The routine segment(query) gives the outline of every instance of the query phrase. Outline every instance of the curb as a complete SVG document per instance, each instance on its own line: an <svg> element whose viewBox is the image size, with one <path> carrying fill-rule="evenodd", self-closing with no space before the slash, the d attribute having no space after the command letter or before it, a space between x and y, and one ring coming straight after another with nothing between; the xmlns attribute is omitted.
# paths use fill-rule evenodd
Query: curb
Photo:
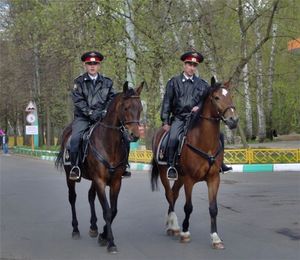
<svg viewBox="0 0 300 260"><path fill-rule="evenodd" d="M232 172L255 173L253 172L268 172L289 171L299 171L300 173L300 164L293 164L246 164L248 165L236 164L232 165L228 164L229 167L230 165L233 169ZM146 170L144 171L152 169L150 164L135 163L130 163L130 169L133 170L141 170L139 171Z"/></svg>
<svg viewBox="0 0 300 260"><path fill-rule="evenodd" d="M229 167L230 165L233 169L232 172L254 173L255 172L268 172L289 171L296 171L300 172L300 164L298 163L287 163L283 164L231 164L233 165L228 164ZM151 170L151 164L141 163L137 163L129 162L131 171L132 170L143 171L147 171ZM43 155L39 157L43 160L53 161L57 158L54 156L47 156Z"/></svg>

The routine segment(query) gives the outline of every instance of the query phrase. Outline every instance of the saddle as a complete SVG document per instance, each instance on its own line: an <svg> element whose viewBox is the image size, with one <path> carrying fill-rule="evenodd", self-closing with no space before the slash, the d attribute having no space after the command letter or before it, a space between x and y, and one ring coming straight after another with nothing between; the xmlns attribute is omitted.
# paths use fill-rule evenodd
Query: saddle
<svg viewBox="0 0 300 260"><path fill-rule="evenodd" d="M155 154L156 154L156 160L159 165L167 165L168 142L169 138L170 132L164 132L160 140ZM186 135L184 133L180 133L178 139L179 137L179 143L175 153L175 164L176 162L180 156L185 139Z"/></svg>
<svg viewBox="0 0 300 260"><path fill-rule="evenodd" d="M94 124L84 132L79 148L78 155L78 166L80 167L81 164L83 164L86 158L89 144L89 140L92 133L96 125L97 124ZM70 154L70 143L72 135L70 135L66 143L63 155L63 164L66 165L71 165Z"/></svg>

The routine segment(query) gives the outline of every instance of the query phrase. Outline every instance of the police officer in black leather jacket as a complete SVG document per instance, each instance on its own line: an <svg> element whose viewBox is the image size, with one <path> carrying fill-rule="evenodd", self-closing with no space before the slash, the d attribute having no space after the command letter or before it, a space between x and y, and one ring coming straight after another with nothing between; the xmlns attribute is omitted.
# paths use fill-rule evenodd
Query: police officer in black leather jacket
<svg viewBox="0 0 300 260"><path fill-rule="evenodd" d="M78 180L80 177L80 169L78 166L78 155L80 143L83 133L88 129L90 125L100 120L105 116L108 105L113 98L115 93L112 80L98 73L100 69L100 64L104 57L101 53L94 51L84 53L81 57L81 60L84 64L86 72L75 79L72 94L72 98L74 105L74 120L72 124L72 132L70 154L71 163L72 167L69 178L72 180Z"/></svg>
<svg viewBox="0 0 300 260"><path fill-rule="evenodd" d="M167 175L168 179L175 180L178 178L178 174L175 165L176 150L178 146L179 140L178 136L182 132L189 115L201 109L204 101L208 93L209 86L207 82L195 75L196 70L199 63L203 62L203 57L201 53L193 51L190 51L183 54L180 59L184 62L183 71L181 74L170 79L167 84L163 100L161 112L161 119L163 123L163 129L170 132L168 143L167 162L168 166ZM227 167L230 171L230 168L223 164L224 169Z"/></svg>

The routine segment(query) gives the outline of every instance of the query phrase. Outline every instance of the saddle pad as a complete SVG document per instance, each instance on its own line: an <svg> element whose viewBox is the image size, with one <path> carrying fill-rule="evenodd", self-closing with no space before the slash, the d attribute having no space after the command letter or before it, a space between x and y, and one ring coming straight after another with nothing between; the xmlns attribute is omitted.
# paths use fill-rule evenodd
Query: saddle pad
<svg viewBox="0 0 300 260"><path fill-rule="evenodd" d="M156 154L156 160L159 165L167 165L167 159L166 155L167 151L167 145L169 137L169 132L165 132L162 136L161 138L155 154Z"/></svg>
<svg viewBox="0 0 300 260"><path fill-rule="evenodd" d="M167 165L167 150L168 152L167 146L170 132L165 132L160 140L156 153L156 160L159 165ZM179 158L181 153L182 148L185 141L185 136L183 136L183 133L180 133L179 136L179 144L177 148L176 154L176 158Z"/></svg>
<svg viewBox="0 0 300 260"><path fill-rule="evenodd" d="M66 165L71 165L70 156L70 143L71 137L70 135L65 146L64 152L63 155L63 164Z"/></svg>

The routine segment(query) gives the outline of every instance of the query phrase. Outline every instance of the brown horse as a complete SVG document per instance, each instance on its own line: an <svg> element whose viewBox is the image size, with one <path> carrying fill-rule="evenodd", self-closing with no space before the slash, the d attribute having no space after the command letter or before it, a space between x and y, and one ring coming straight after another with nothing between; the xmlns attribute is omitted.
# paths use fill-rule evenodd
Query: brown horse
<svg viewBox="0 0 300 260"><path fill-rule="evenodd" d="M180 235L181 242L190 242L189 219L193 209L192 200L192 190L195 183L202 181L206 181L208 187L209 207L209 211L211 219L211 236L213 248L219 249L224 248L224 244L217 234L217 223L216 219L218 211L217 204L217 196L220 180L220 176L219 172L223 158L223 149L219 141L220 131L220 123L221 119L230 129L236 128L238 120L228 87L220 83L216 83L212 77L210 90L201 111L197 112L190 121L183 144L180 156L178 160L177 169L179 173L179 178L173 183L172 189L166 173L168 167L158 162L157 149L159 143L164 133L161 127L153 138L153 152L151 180L153 190L157 189L159 175L165 189L165 193L169 206L166 226L168 235ZM182 232L180 232L177 217L174 211L175 203L179 195L179 191L184 184L186 202L184 208L185 214L185 218L182 225Z"/></svg>
<svg viewBox="0 0 300 260"><path fill-rule="evenodd" d="M111 102L108 108L105 118L97 123L90 137L87 156L82 166L82 177L92 181L88 194L88 198L91 212L90 227L89 233L91 237L97 237L98 233L97 220L95 209L95 198L97 193L103 212L103 217L105 221L103 232L99 234L98 241L101 246L107 245L107 248L110 253L117 253L117 248L115 244L111 225L117 213L117 205L118 197L121 186L122 175L125 171L128 160L128 146L130 141L137 141L139 138L139 123L142 106L140 96L144 83L135 89L129 89L127 81L123 88L123 92L117 94ZM76 213L75 204L76 200L75 181L69 180L70 166L64 165L69 193L69 201L71 205L72 213L73 238L78 238L80 235ZM64 130L62 138L61 149L56 161L57 166L63 166L63 155L66 143L71 133L71 127L69 126ZM105 191L106 185L110 188L108 201Z"/></svg>

